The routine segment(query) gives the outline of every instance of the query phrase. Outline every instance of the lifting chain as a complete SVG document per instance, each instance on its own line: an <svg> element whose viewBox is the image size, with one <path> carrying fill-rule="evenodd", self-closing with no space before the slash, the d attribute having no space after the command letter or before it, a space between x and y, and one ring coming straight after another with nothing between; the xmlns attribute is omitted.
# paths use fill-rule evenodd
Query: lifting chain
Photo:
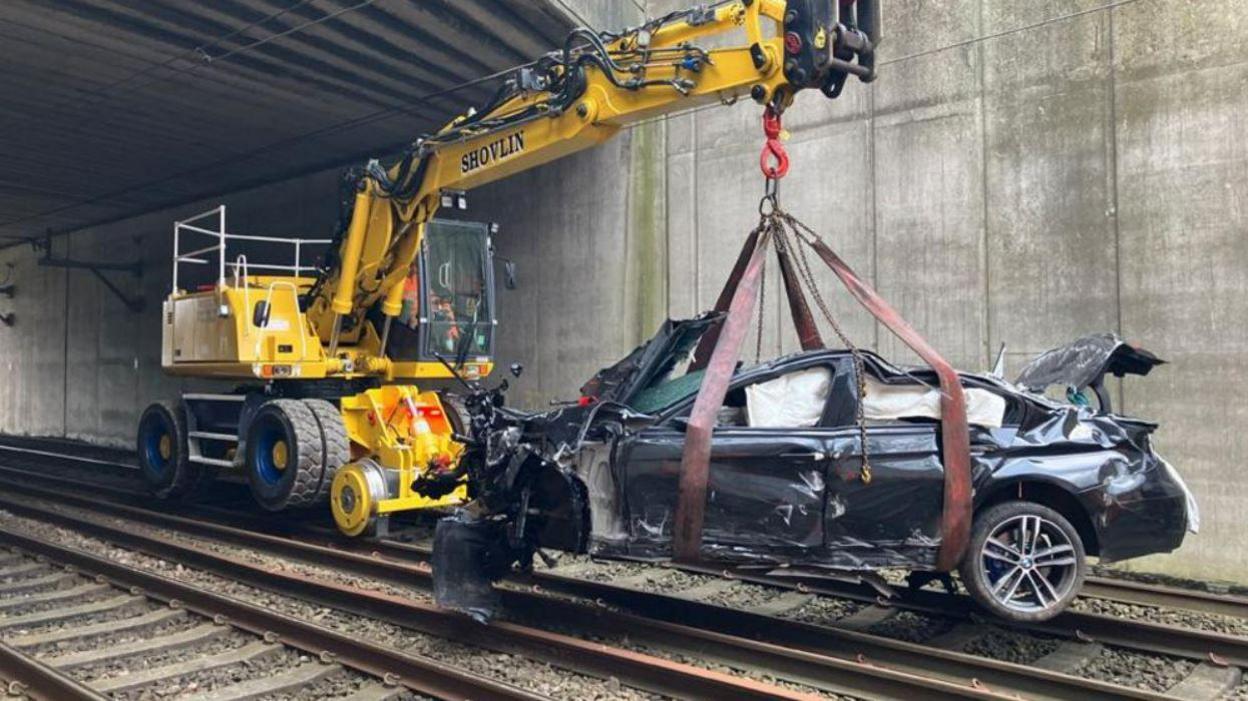
<svg viewBox="0 0 1248 701"><path fill-rule="evenodd" d="M836 320L818 287L804 248L820 238L814 231L779 207L779 181L789 172L790 160L782 142L781 111L769 104L764 113L763 123L766 142L760 160L760 166L765 178L765 192L759 204L760 223L758 227L764 234L759 245L767 238L774 240L778 252L796 252L796 256L790 256L802 282L812 295L823 317L851 355L856 381L857 398L855 419L859 435L861 454L860 480L868 485L872 480L864 405L866 394L865 364L861 350L851 341ZM756 363L761 355L763 324L763 315L765 311L765 265L760 284L758 324L756 347ZM770 158L775 160L775 166L769 163Z"/></svg>
<svg viewBox="0 0 1248 701"><path fill-rule="evenodd" d="M856 380L857 397L855 418L859 434L862 461L860 473L861 482L868 484L872 481L864 406L866 395L865 365L862 352L848 337L836 320L818 287L805 252L805 245L810 245L801 232L817 239L817 235L787 212L777 209L773 215L791 230L799 245L792 245L785 227L781 226L775 236L777 249L796 251L795 266L804 284L810 292L823 316L838 338L850 352Z"/></svg>

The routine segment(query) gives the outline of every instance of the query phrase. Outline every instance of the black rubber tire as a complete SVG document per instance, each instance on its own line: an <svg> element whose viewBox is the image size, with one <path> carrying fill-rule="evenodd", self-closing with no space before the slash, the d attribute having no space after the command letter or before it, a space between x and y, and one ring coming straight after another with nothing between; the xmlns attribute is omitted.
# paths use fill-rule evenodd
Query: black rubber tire
<svg viewBox="0 0 1248 701"><path fill-rule="evenodd" d="M959 568L960 577L969 594L978 605L995 616L1010 621L1032 623L1046 621L1060 614L1079 595L1087 570L1086 551L1078 532L1064 516L1049 507L1031 501L1009 501L994 505L976 514L967 550ZM1075 571L1073 585L1055 604L1040 610L1027 612L1010 609L999 602L991 593L990 580L980 555L987 540L995 529L1003 523L1018 516L1038 516L1056 525L1074 547Z"/></svg>
<svg viewBox="0 0 1248 701"><path fill-rule="evenodd" d="M317 488L316 503L327 503L330 493L333 479L338 469L350 461L350 449L345 424L339 407L329 401L322 399L303 399L303 403L309 408L317 422L321 436L323 449L322 458L322 476Z"/></svg>
<svg viewBox="0 0 1248 701"><path fill-rule="evenodd" d="M319 425L311 409L301 400L277 399L266 402L258 411L249 426L246 453L246 470L253 497L263 509L274 511L315 505L323 475L324 448ZM279 471L272 468L272 456L264 454L271 451L275 440L284 441L287 451L286 467Z"/></svg>
<svg viewBox="0 0 1248 701"><path fill-rule="evenodd" d="M192 493L200 481L202 468L189 462L188 434L184 409L179 402L159 401L148 406L140 417L136 441L141 473L148 488L155 497L162 499L172 499L181 498ZM168 459L162 458L154 449L153 440L158 441L161 434L170 437L171 449Z"/></svg>
<svg viewBox="0 0 1248 701"><path fill-rule="evenodd" d="M452 430L455 433L475 440L470 419L470 414L463 396L447 390L439 390L437 394Z"/></svg>

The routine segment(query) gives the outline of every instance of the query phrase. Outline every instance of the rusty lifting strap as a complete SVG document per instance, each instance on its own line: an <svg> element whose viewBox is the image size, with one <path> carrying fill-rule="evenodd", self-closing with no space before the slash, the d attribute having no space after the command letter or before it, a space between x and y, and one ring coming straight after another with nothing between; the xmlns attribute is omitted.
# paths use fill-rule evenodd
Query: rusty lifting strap
<svg viewBox="0 0 1248 701"><path fill-rule="evenodd" d="M788 159L779 141L779 116L768 109L763 126L768 137L761 164L767 183L767 193L760 204L760 224L750 233L713 309L726 316L702 338L694 354L690 370L706 370L689 419L681 466L675 526L675 553L678 560L692 563L700 558L709 473L711 438L717 411L724 400L760 293L768 246L775 247L793 322L803 350L817 350L825 347L801 286L804 280L841 339L850 345L826 309L809 275L800 246L808 246L825 263L854 299L935 371L941 388L941 443L943 448L944 488L940 543L936 566L941 572L955 569L969 541L971 521L971 493L969 433L963 389L955 369L885 300L844 261L815 232L779 208L776 184L787 169ZM859 415L864 480L869 478L865 425ZM862 367L855 354L859 384L861 412ZM799 258L790 250L790 234ZM769 167L768 159L777 160L779 167Z"/></svg>

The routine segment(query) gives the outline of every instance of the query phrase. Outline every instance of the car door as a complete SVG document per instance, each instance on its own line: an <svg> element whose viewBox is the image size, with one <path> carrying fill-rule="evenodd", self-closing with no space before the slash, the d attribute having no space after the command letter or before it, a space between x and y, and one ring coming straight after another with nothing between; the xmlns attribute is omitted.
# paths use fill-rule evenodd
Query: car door
<svg viewBox="0 0 1248 701"><path fill-rule="evenodd" d="M830 446L835 431L824 426L783 426L717 425L712 432L708 493L703 532L704 550L736 559L750 559L752 550L794 555L821 550L824 544L824 515ZM686 411L645 430L625 442L616 456L624 483L626 522L633 554L661 556L669 555L684 442ZM775 375L733 384L728 396L742 396L747 386L776 379ZM825 363L818 366L831 377L832 369ZM811 371L811 364L794 371ZM821 404L817 416L824 412Z"/></svg>
<svg viewBox="0 0 1248 701"><path fill-rule="evenodd" d="M867 426L869 478L864 478L860 434L856 424L851 420L835 431L830 447L825 528L829 555L833 564L850 567L924 566L933 563L939 543L939 527L943 504L943 469L940 459L936 423L874 422Z"/></svg>

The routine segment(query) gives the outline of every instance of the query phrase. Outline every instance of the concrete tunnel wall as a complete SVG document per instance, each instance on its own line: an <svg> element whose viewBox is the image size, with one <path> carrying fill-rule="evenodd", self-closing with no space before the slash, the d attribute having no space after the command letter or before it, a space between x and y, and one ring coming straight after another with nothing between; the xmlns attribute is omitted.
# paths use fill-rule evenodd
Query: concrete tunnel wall
<svg viewBox="0 0 1248 701"><path fill-rule="evenodd" d="M1000 342L1008 344L1011 373L1028 356L1084 333L1115 330L1172 361L1147 378L1131 378L1118 390L1123 410L1162 423L1157 442L1196 492L1204 511L1204 529L1177 553L1128 563L1133 568L1248 582L1238 511L1248 492L1238 469L1248 451L1248 412L1237 398L1248 374L1242 319L1248 317L1248 240L1245 236L1248 195L1248 6L1232 1L1159 3L1144 1L886 65L871 87L851 81L840 101L804 94L787 117L794 167L781 192L786 208L814 227L952 361L967 369L986 369ZM582 381L649 335L665 316L686 316L709 307L758 212L758 108L744 104L646 124L597 149L475 191L467 218L500 221L499 254L520 264L520 290L499 292L499 360L527 365L512 397L527 407L574 396ZM57 239L55 253L122 261L141 255L147 265L142 280L110 273L127 292L143 292L149 307L139 316L130 313L88 273L35 267L28 247L0 252L0 279L13 261L18 296L0 300L0 313L15 311L18 325L0 329L0 366L7 378L0 402L0 433L64 435L117 445L129 445L138 414L149 400L175 395L183 383L159 373L159 302L167 292L171 221L217 204L213 200ZM1099 2L885 2L884 62L1098 6ZM335 221L336 171L225 197L236 231L323 236ZM821 287L850 338L903 363L914 359L826 278ZM763 356L796 350L774 268L768 280ZM650 4L652 16L685 2L666 0ZM569 3L594 18L594 3Z"/></svg>

